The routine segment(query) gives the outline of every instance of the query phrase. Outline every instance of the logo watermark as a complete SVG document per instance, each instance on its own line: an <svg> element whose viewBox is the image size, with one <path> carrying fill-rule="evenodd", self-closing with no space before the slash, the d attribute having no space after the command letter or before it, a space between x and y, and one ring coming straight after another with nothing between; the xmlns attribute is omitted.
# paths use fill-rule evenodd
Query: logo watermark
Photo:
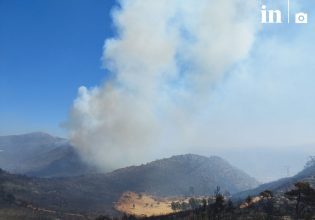
<svg viewBox="0 0 315 220"><path fill-rule="evenodd" d="M283 23L283 12L279 9L269 9L266 4L263 4L261 7L261 23L264 24L279 24ZM299 12L294 14L294 23L297 24L307 24L308 22L308 14L304 12ZM290 18L292 17L291 10L290 0L287 0L287 12L286 10L287 16L287 21L286 21L289 25L291 22Z"/></svg>

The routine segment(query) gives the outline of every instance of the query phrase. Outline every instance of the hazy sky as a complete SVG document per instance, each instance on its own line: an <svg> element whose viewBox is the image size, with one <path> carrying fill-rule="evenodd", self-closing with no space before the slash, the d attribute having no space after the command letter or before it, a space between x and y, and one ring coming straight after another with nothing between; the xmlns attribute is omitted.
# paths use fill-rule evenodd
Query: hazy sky
<svg viewBox="0 0 315 220"><path fill-rule="evenodd" d="M260 0L256 5L250 13L244 15L243 9L228 0L209 5L209 13L197 21L205 21L204 26L190 21L191 15L198 12L198 3L186 7L155 5L126 4L122 11L111 16L111 9L115 3L107 0L53 0L49 1L35 0L24 1L14 0L0 0L0 134L19 133L31 131L46 131L53 134L67 136L67 131L59 126L66 121L72 133L85 140L74 140L84 152L88 143L104 142L103 137L112 133L114 146L124 144L121 137L130 144L141 131L149 132L143 136L151 137L150 131L161 136L133 143L143 152L142 145L150 144L152 140L159 142L155 151L150 150L148 158L153 159L179 153L221 154L234 163L249 170L251 174L266 180L285 175L286 165L294 163L301 168L307 155L314 154L315 135L315 43L315 3L305 0L291 1L292 22L296 12L303 11L309 14L309 23L305 25L288 24L274 25L260 25ZM237 153L249 149L248 158L259 159L261 151L275 153L280 160L276 165L282 167L267 177L268 169L261 164L257 176L249 163L239 162L241 156ZM283 9L285 22L286 0L263 1L269 7ZM126 98L126 88L133 92L134 87L139 88L140 99ZM157 77L172 79L165 89L154 83ZM110 126L103 120L111 116L125 127ZM77 112L68 119L69 111L75 99ZM96 155L108 150L105 145L94 150ZM102 124L86 125L85 116L90 123L91 117ZM235 21L224 13L238 14L238 9L240 14ZM145 100L161 95L154 105ZM161 15L165 19L167 32L161 20L153 20ZM174 142L165 136L164 132L176 136ZM129 110L127 116L122 112L118 114L116 108ZM116 107L109 108L103 103L118 103ZM206 6L213 1L200 1L200 5ZM282 151L286 152L287 162L280 156ZM108 81L113 82L111 89L106 85ZM173 114L177 117L176 121L169 120ZM116 137L117 130L126 132ZM137 31L146 29L151 35ZM174 106L171 97L180 103ZM133 123L142 125L134 130ZM212 74L202 74L206 68ZM176 25L184 25L187 29L183 30ZM152 108L160 111L151 115ZM196 106L202 110L192 109L190 105ZM158 75L163 71L171 74ZM195 72L203 77L194 77ZM161 133L161 124L166 126ZM136 159L130 155L131 163ZM181 136L184 143L178 143ZM179 29L183 35L177 36ZM166 121L177 125L167 125ZM145 71L153 74L141 74ZM113 81L113 75L119 77ZM172 108L171 113L166 107Z"/></svg>

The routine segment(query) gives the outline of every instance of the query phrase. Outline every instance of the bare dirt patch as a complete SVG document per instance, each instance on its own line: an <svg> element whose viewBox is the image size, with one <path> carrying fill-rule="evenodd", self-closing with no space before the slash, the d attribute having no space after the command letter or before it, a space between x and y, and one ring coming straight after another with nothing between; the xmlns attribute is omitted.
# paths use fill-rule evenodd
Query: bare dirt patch
<svg viewBox="0 0 315 220"><path fill-rule="evenodd" d="M169 214L174 212L171 207L171 203L174 201L179 201L179 199L171 198L159 198L149 195L142 193L126 192L124 193L123 193L119 200L115 205L115 208L119 211L124 213L133 215L138 216L155 216Z"/></svg>

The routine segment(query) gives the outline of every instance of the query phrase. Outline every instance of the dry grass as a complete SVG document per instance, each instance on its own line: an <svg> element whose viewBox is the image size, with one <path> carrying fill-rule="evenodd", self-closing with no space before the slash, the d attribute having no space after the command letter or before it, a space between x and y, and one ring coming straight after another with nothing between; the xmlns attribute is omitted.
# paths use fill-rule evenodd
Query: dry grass
<svg viewBox="0 0 315 220"><path fill-rule="evenodd" d="M200 200L209 198L207 196L197 197L164 197L166 198L156 197L143 193L137 193L128 191L123 193L118 201L115 205L115 209L123 213L134 215L138 217L142 217L147 216L145 217L164 215L176 212L177 211L172 210L171 205L172 202L189 203L189 199L192 198L198 199Z"/></svg>
<svg viewBox="0 0 315 220"><path fill-rule="evenodd" d="M242 209L250 207L250 206L258 203L264 198L261 196L257 196L250 199L252 200L250 202L246 202L246 201L240 205L241 210Z"/></svg>
<svg viewBox="0 0 315 220"><path fill-rule="evenodd" d="M178 199L172 198L156 198L152 196L143 193L139 194L132 192L125 192L125 194L124 192L117 203L116 202L115 208L119 211L137 216L155 216L159 215L168 214L174 212L171 207L171 203L174 201L178 201Z"/></svg>

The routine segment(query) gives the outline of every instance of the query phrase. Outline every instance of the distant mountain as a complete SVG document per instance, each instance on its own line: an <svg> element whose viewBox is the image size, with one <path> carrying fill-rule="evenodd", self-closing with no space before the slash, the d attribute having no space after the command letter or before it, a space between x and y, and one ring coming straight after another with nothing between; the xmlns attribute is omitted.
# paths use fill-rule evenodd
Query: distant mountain
<svg viewBox="0 0 315 220"><path fill-rule="evenodd" d="M12 173L24 174L43 177L57 177L81 175L92 171L96 169L83 162L78 154L66 139L51 136L51 135L43 133L28 133L30 134L4 136L0 136L0 168L8 171Z"/></svg>
<svg viewBox="0 0 315 220"><path fill-rule="evenodd" d="M261 192L267 190L271 190L273 193L278 194L282 194L287 191L293 188L294 188L294 184L297 182L304 181L309 182L314 188L315 186L315 165L314 165L304 169L293 177L283 178L279 180L264 184L261 185L256 188L237 193L232 197L236 200L239 199L243 199L247 197L248 196L252 196L257 195Z"/></svg>
<svg viewBox="0 0 315 220"><path fill-rule="evenodd" d="M105 212L114 214L113 205L125 191L132 191L160 196L207 195L211 195L216 187L220 186L223 191L227 190L231 192L235 192L257 186L257 181L241 171L235 168L219 157L206 157L188 154L155 161L144 165L129 167L117 170L107 174L91 174L74 177L43 179L9 174L5 172L0 172L0 184L4 182L3 186L6 192L14 195L17 199L30 202L33 206L45 208L51 210L58 210L64 212L78 212L82 213L86 212L100 214Z"/></svg>
<svg viewBox="0 0 315 220"><path fill-rule="evenodd" d="M44 166L40 166L35 169L35 168L30 171L23 173L30 176L45 177L64 177L77 176L90 173L94 173L98 171L98 169L84 162L74 148L70 145L60 147L56 148L45 154L41 155L41 161L51 157L50 163Z"/></svg>

